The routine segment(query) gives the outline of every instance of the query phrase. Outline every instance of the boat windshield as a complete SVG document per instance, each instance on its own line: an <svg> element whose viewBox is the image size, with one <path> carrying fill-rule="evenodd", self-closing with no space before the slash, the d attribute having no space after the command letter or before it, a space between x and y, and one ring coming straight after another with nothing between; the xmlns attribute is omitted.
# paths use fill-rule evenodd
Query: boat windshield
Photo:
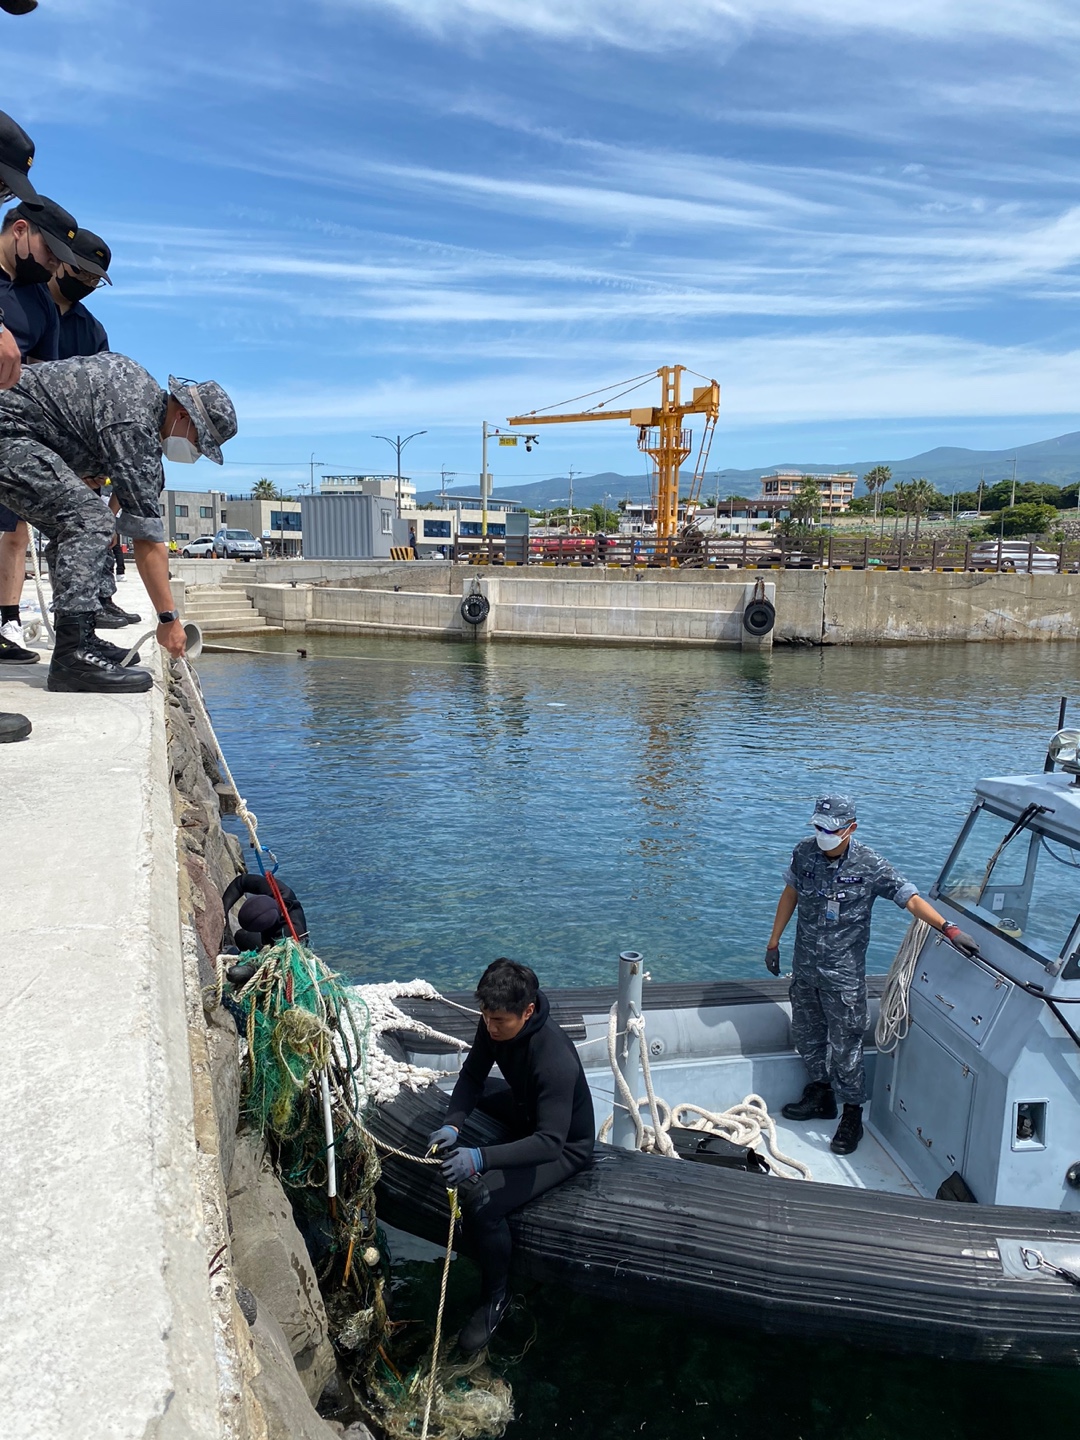
<svg viewBox="0 0 1080 1440"><path fill-rule="evenodd" d="M1048 835L1034 818L1008 838L1016 826L1016 818L1005 817L984 806L974 813L939 883L937 893L966 914L997 930L1000 934L1045 963L1066 955L1068 943L1080 917L1080 842L1072 843Z"/></svg>

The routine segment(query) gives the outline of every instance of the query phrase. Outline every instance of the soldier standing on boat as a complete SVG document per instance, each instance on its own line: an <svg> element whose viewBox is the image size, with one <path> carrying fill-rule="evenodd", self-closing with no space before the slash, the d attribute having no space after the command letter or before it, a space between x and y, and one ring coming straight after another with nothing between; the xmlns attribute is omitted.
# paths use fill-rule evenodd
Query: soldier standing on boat
<svg viewBox="0 0 1080 1440"><path fill-rule="evenodd" d="M973 938L946 920L918 894L916 887L879 854L852 838L857 826L855 803L847 797L831 794L818 798L811 822L815 834L795 847L777 909L764 963L773 975L780 974L780 939L793 914L798 911L790 993L793 1039L811 1077L800 1100L784 1105L783 1116L798 1121L836 1118L838 1098L844 1110L830 1148L840 1155L853 1153L863 1135L862 1110L866 1097L863 1037L869 1022L865 969L874 899L886 898L941 933L961 952L974 956L979 950Z"/></svg>
<svg viewBox="0 0 1080 1440"><path fill-rule="evenodd" d="M591 1095L576 1048L554 1018L531 968L502 957L487 967L476 988L482 1020L451 1097L445 1125L429 1136L429 1146L447 1157L441 1168L447 1187L457 1187L464 1218L464 1232L482 1273L481 1303L458 1336L461 1353L471 1355L486 1346L507 1309L512 1240L506 1216L590 1165L596 1133ZM474 1111L491 1116L505 1128L505 1139L479 1148L461 1146L460 1129ZM488 1080L493 1064L506 1080Z"/></svg>

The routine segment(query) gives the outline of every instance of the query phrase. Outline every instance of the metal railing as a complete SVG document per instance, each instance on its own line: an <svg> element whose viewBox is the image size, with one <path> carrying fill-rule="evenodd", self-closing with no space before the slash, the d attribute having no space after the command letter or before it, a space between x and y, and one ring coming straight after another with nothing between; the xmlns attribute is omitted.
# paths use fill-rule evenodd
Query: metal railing
<svg viewBox="0 0 1080 1440"><path fill-rule="evenodd" d="M738 538L719 538L685 535L664 539L653 537L548 536L530 538L528 563L535 565L603 565L633 568L688 568L881 569L895 571L956 571L1014 573L1080 573L1080 539L1065 541L1052 549L1032 542L955 540L947 538L866 537L821 535L799 538L750 536Z"/></svg>

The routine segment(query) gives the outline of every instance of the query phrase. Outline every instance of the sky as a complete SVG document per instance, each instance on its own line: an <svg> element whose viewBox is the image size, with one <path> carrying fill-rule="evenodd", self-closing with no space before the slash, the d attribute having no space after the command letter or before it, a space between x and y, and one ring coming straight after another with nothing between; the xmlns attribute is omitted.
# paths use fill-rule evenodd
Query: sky
<svg viewBox="0 0 1080 1440"><path fill-rule="evenodd" d="M8 110L36 140L35 184L112 244L114 288L90 300L117 348L155 373L217 379L233 394L241 426L225 467L169 468L169 484L242 491L263 474L290 491L325 474L393 471L394 449L373 435L411 435L403 466L421 488L478 485L481 422L563 402L677 361L722 383L722 410L709 468L900 458L940 444L1002 449L1080 428L1080 87L1080 9L1070 0L708 0L667 7L645 0L192 0L180 6L136 0L44 0L30 17L0 16ZM629 423L545 427L538 448L492 450L496 488L575 470L644 473ZM660 392L655 379L634 394L637 404Z"/></svg>

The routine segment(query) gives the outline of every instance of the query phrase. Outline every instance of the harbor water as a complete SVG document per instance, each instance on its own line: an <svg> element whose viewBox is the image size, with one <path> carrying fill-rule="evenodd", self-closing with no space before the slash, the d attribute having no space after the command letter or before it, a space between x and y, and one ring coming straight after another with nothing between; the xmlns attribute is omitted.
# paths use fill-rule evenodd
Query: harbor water
<svg viewBox="0 0 1080 1440"><path fill-rule="evenodd" d="M1061 694L1079 695L1080 654L1070 645L990 645L777 651L768 654L464 645L308 636L264 640L262 654L203 655L198 666L217 732L262 834L306 908L316 950L353 981L426 978L442 988L469 989L489 960L505 954L534 965L546 985L612 983L619 950L640 949L655 980L757 975L791 846L805 835L815 795L834 790L856 797L862 839L892 859L925 893L942 866L979 776L1040 770ZM599 1304L548 1286L528 1288L497 1347L519 1409L510 1437L642 1435L657 1440L785 1435L793 1437L975 1437L1073 1421L1080 1396L1078 1377L915 1361L765 1338ZM868 969L886 970L907 919L885 903L877 905ZM399 1284L411 1315L434 1303L429 1267L401 1266ZM463 1265L454 1279L459 1311L471 1302L473 1277Z"/></svg>

